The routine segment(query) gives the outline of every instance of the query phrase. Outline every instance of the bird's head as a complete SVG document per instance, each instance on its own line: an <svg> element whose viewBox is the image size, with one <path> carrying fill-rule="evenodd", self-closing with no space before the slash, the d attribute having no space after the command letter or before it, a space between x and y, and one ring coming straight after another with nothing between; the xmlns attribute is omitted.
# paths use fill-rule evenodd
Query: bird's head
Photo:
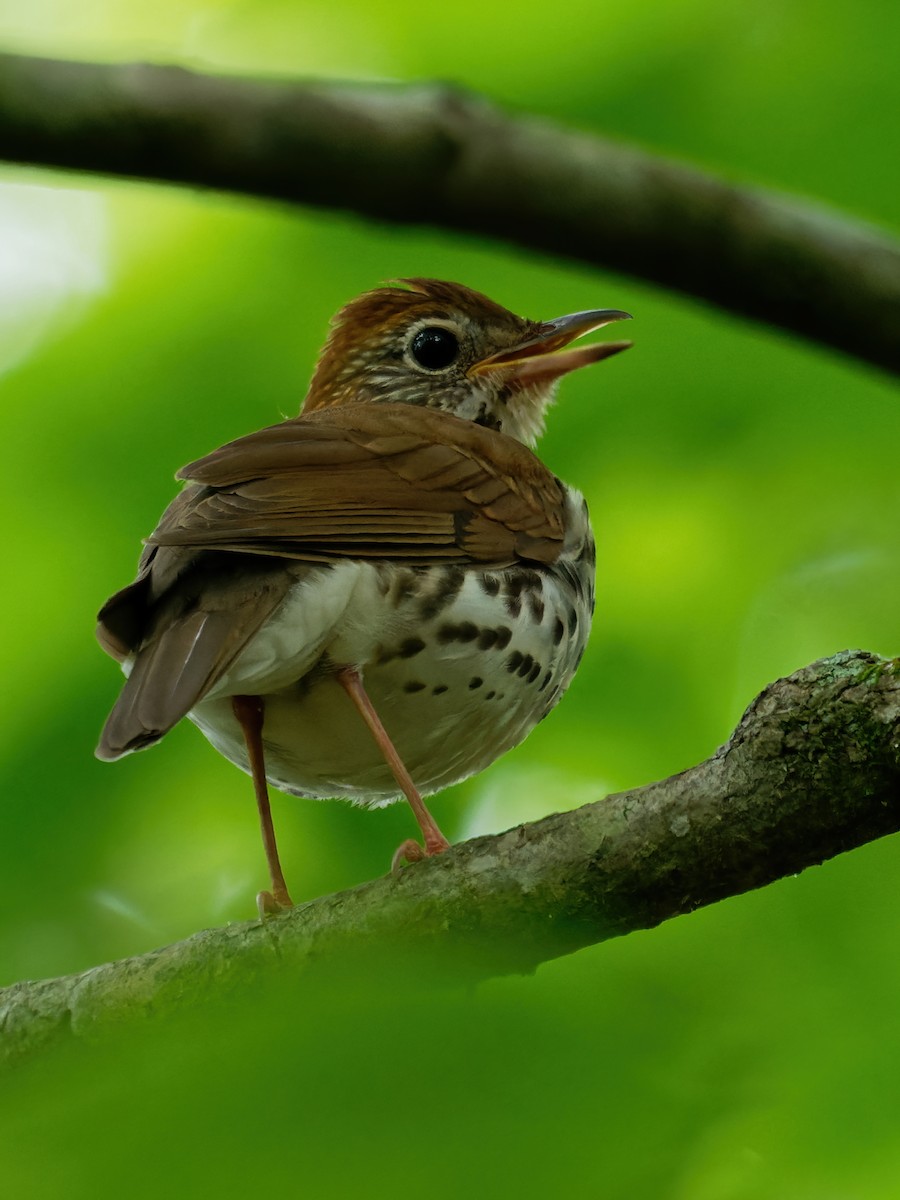
<svg viewBox="0 0 900 1200"><path fill-rule="evenodd" d="M334 405L365 402L405 403L444 410L532 445L543 430L545 411L553 399L559 379L571 370L599 361L631 346L628 340L569 347L576 338L630 314L612 309L580 312L540 323L520 318L483 295L457 283L417 278L369 291L348 304L338 313L314 374L304 405L304 413Z"/></svg>

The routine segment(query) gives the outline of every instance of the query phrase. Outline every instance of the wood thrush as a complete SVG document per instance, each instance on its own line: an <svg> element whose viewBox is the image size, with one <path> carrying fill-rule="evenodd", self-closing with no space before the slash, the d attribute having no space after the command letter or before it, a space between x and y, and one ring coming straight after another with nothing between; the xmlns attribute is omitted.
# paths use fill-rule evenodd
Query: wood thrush
<svg viewBox="0 0 900 1200"><path fill-rule="evenodd" d="M153 744L186 715L221 753L253 777L273 890L260 896L261 911L291 905L275 845L266 782L305 798L344 797L374 808L407 796L421 829L425 847L407 840L395 854L395 864L441 852L449 846L421 799L480 770L523 739L559 700L583 655L593 609L594 545L585 501L549 471L531 451L561 375L626 349L628 341L566 347L578 337L629 314L611 309L578 313L542 323L524 320L461 284L414 278L361 295L337 315L300 415L230 443L178 472L187 483L146 542L136 580L110 599L99 614L98 638L129 676L100 736L97 756L108 761Z"/></svg>

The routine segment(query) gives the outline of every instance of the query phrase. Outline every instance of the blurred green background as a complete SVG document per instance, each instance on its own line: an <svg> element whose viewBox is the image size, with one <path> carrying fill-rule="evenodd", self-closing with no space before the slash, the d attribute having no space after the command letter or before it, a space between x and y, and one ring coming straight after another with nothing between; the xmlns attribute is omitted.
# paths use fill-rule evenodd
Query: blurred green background
<svg viewBox="0 0 900 1200"><path fill-rule="evenodd" d="M456 278L537 319L600 305L630 310L635 350L567 381L541 449L545 462L588 495L599 539L598 613L590 650L566 701L517 752L433 805L451 838L495 829L675 772L706 756L728 735L745 704L771 679L848 645L898 655L900 409L894 384L869 368L628 280L461 238L192 192L3 167L0 177L0 383L5 447L0 840L0 982L71 972L251 914L264 871L249 783L185 725L149 754L102 766L91 752L120 677L92 640L94 612L130 576L140 543L174 492L174 470L222 442L296 411L330 316L346 299L386 278L417 274ZM218 1196L561 1195L696 1200L854 1200L900 1196L897 841L891 838L760 892L465 994L405 993L350 980L342 1003L279 997L158 1039L48 1059L0 1084L0 1176L5 1196ZM547 4L283 3L1 0L0 46L25 52L113 60L139 57L249 74L455 80L502 101L897 227L900 9L889 0L764 0L746 7L699 0ZM276 796L273 809L295 899L341 889L381 873L412 822L405 810L368 813Z"/></svg>

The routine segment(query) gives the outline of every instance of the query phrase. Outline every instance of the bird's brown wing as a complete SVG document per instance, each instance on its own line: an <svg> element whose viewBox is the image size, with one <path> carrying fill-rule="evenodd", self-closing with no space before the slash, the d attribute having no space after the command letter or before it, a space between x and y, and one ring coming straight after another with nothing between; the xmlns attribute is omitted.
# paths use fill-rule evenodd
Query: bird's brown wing
<svg viewBox="0 0 900 1200"><path fill-rule="evenodd" d="M560 555L565 533L563 489L560 483L522 444L447 414L397 405L357 405L325 410L274 426L228 444L178 473L190 483L165 512L143 555L137 581L111 598L100 613L98 636L105 650L120 660L133 655L132 671L103 731L97 755L108 760L156 741L207 693L281 601L292 584L316 563L350 558L414 563L463 562L502 566L521 560L550 565Z"/></svg>
<svg viewBox="0 0 900 1200"><path fill-rule="evenodd" d="M188 546L320 561L345 557L423 561L468 561L501 566L524 560L551 565L560 553L565 534L562 485L527 448L512 439L442 412L406 406L366 404L327 409L273 426L229 444L183 469L178 477L193 482L169 508L148 542L162 546Z"/></svg>

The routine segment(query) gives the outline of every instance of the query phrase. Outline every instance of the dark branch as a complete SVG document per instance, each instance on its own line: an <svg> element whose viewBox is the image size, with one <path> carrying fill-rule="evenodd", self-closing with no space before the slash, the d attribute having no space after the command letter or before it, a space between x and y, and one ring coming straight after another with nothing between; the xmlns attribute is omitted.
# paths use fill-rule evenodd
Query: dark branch
<svg viewBox="0 0 900 1200"><path fill-rule="evenodd" d="M295 83L213 77L170 67L76 63L0 55L0 157L22 163L172 182L348 211L387 221L448 227L639 276L842 350L890 370L900 372L900 246L883 233L776 194L737 187L700 171L531 117L511 117L482 100L448 88Z"/></svg>
<svg viewBox="0 0 900 1200"><path fill-rule="evenodd" d="M873 655L848 651L814 664L769 686L748 709L730 741L705 762L677 776L494 836L476 839L404 872L299 907L286 916L209 931L153 953L96 968L80 976L18 984L0 991L0 1061L20 1058L69 1031L89 1039L116 1025L154 1014L205 1006L254 979L286 974L310 981L372 965L455 981L530 970L545 961L772 882L900 828L900 664Z"/></svg>

